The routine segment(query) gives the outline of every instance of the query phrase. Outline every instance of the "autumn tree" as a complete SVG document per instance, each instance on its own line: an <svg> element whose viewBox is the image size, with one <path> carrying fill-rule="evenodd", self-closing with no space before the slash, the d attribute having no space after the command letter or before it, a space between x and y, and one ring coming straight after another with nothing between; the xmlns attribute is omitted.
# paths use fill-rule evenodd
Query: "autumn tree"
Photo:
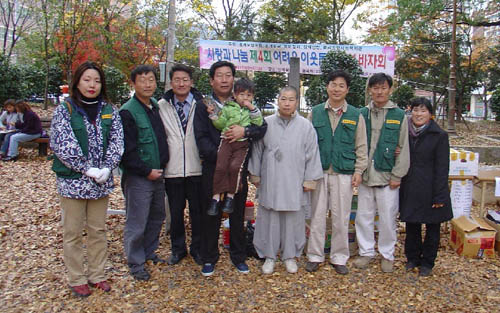
<svg viewBox="0 0 500 313"><path fill-rule="evenodd" d="M498 87L493 93L491 99L491 107L493 112L495 112L496 116L496 121L500 121L500 87Z"/></svg>
<svg viewBox="0 0 500 313"><path fill-rule="evenodd" d="M286 85L286 80L283 74L279 73L255 72L254 82L256 86L255 95L255 101L260 109L268 103L273 102L276 98L280 89Z"/></svg>
<svg viewBox="0 0 500 313"><path fill-rule="evenodd" d="M243 1L227 0L219 0L223 10L224 14L220 15L213 0L206 1L196 0L190 0L189 2L195 14L208 26L208 30L214 33L217 39L232 40L253 40L256 27L255 22L257 15L254 9L256 5L256 0ZM209 32L205 33L208 38L212 37Z"/></svg>
<svg viewBox="0 0 500 313"><path fill-rule="evenodd" d="M397 6L388 8L390 13L387 17L373 26L365 41L382 44L390 44L400 46L396 68L397 73L405 80L418 84L419 88L426 89L447 98L447 87L449 78L451 35L451 2L446 0L421 1L399 0ZM461 116L461 112L468 102L472 91L478 86L479 72L478 61L474 56L474 49L472 31L472 25L485 25L491 23L496 23L494 15L490 16L490 22L486 22L484 16L473 13L480 9L492 5L498 8L498 4L491 4L491 1L479 0L465 0L461 4L457 19L459 27L457 29L457 91L456 95L457 111L457 116Z"/></svg>
<svg viewBox="0 0 500 313"><path fill-rule="evenodd" d="M100 7L98 2L91 1L61 0L57 8L57 18L59 27L57 35L57 39L55 45L57 55L60 60L66 74L67 82L71 81L72 70L75 59L78 57L87 59L90 50L95 51L93 42L94 34L91 29L96 26L95 21L96 17L99 12ZM99 58L96 54L93 59Z"/></svg>
<svg viewBox="0 0 500 313"><path fill-rule="evenodd" d="M2 40L2 56L5 56L8 63L14 51L15 46L22 37L28 34L35 24L33 13L35 7L36 1L28 0L20 0L14 1L11 0L7 1L0 1L0 25L3 29Z"/></svg>
<svg viewBox="0 0 500 313"><path fill-rule="evenodd" d="M342 38L342 30L346 22L353 14L365 0L270 0L260 8L260 15L263 16L259 38L262 41L278 42L301 43L324 43L339 44L346 41L346 38Z"/></svg>
<svg viewBox="0 0 500 313"><path fill-rule="evenodd" d="M394 91L391 96L391 100L395 103L401 108L404 109L408 106L411 99L415 97L415 93L413 88L408 84L402 84L395 88Z"/></svg>

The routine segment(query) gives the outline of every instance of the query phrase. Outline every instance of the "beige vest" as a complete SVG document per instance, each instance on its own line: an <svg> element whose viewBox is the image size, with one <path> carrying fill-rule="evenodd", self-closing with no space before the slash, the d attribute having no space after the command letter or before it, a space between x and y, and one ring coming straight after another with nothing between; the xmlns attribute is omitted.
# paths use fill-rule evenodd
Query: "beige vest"
<svg viewBox="0 0 500 313"><path fill-rule="evenodd" d="M202 168L198 150L195 139L194 132L193 123L196 105L196 101L194 98L188 117L188 122L185 135L182 129L181 123L174 105L163 98L158 103L161 118L166 132L169 151L169 161L167 164L165 172L165 178L173 178L195 176L201 176Z"/></svg>

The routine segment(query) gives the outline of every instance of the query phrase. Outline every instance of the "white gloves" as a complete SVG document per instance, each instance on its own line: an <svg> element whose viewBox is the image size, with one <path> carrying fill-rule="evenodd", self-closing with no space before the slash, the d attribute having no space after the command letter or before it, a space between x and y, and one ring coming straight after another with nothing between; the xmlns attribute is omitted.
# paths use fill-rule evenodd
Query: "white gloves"
<svg viewBox="0 0 500 313"><path fill-rule="evenodd" d="M97 183L101 184L105 183L108 179L111 173L111 170L108 168L103 168L98 171L100 171L99 175L95 179Z"/></svg>
<svg viewBox="0 0 500 313"><path fill-rule="evenodd" d="M108 168L104 168L100 169L91 167L85 173L85 175L89 177L94 178L97 183L101 184L105 183L108 179L112 171Z"/></svg>
<svg viewBox="0 0 500 313"><path fill-rule="evenodd" d="M99 177L100 173L100 169L92 167L85 172L86 177L87 176L96 179Z"/></svg>

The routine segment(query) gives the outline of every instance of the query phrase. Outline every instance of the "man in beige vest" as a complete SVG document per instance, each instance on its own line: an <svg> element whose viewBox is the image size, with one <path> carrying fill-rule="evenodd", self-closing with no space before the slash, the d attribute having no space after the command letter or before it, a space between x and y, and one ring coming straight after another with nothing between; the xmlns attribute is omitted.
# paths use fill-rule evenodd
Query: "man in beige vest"
<svg viewBox="0 0 500 313"><path fill-rule="evenodd" d="M191 224L191 238L190 253L196 263L201 265L200 249L201 235L201 163L194 135L193 124L194 113L197 105L204 105L202 95L193 87L192 70L187 66L179 64L172 67L169 73L172 89L168 90L159 102L160 114L166 131L169 148L170 159L165 171L165 185L169 204L171 219L170 233L172 254L167 261L171 266L178 263L187 255L186 238L184 223L184 211L186 207L186 199L189 203L189 212Z"/></svg>

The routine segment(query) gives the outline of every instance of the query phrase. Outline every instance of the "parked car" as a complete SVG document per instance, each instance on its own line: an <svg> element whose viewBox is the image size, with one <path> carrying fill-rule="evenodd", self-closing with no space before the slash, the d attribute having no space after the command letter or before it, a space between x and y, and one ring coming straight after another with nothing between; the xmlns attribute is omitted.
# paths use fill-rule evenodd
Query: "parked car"
<svg viewBox="0 0 500 313"><path fill-rule="evenodd" d="M277 109L275 105L272 103L267 103L262 107L260 108L262 113L265 114L273 114L276 110Z"/></svg>
<svg viewBox="0 0 500 313"><path fill-rule="evenodd" d="M27 98L28 103L29 102L36 103L43 103L44 101L44 96L32 95L31 96ZM48 102L53 104L57 103L58 99L58 96L55 94L48 94L47 96ZM64 101L64 97L60 96L59 98L59 102Z"/></svg>

